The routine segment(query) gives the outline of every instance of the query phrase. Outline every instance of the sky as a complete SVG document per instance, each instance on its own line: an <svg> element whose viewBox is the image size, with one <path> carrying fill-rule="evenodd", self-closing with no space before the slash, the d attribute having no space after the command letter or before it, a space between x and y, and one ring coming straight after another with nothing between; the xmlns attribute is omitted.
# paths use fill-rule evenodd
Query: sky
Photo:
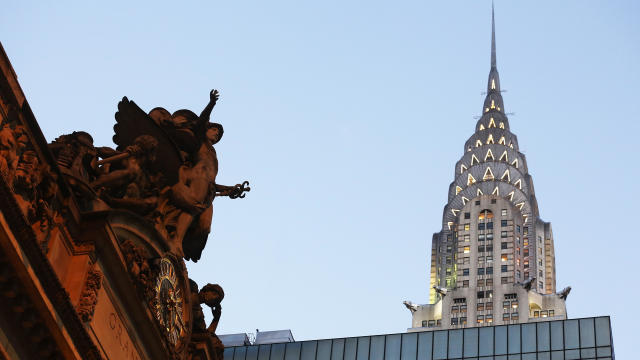
<svg viewBox="0 0 640 360"><path fill-rule="evenodd" d="M491 1L327 1L75 2L38 2L7 0L0 15L0 39L47 140L79 129L93 134L96 145L111 146L118 100L126 96L148 111L159 105L171 111L186 108L198 113L206 105L210 89L220 89L221 98L213 112L213 120L224 125L225 135L216 148L221 166L217 183L232 185L248 179L253 190L243 199L215 199L212 231L201 261L188 264L189 275L201 285L218 282L226 292L218 334L291 329L296 340L404 332L411 324L411 315L401 302L428 303L429 260L432 233L439 231L454 167L480 113L490 65ZM509 122L529 163L542 218L553 223L558 287L573 286L566 305L570 317L612 315L616 355L630 359L638 321L637 305L638 207L638 135L640 131L640 1L495 1L497 60Z"/></svg>

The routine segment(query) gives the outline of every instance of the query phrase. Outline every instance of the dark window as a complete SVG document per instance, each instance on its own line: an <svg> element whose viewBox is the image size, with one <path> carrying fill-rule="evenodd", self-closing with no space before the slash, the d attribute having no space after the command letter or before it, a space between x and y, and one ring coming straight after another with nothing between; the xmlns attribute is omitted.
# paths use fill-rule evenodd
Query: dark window
<svg viewBox="0 0 640 360"><path fill-rule="evenodd" d="M501 272L507 272L508 270L508 266L506 265L501 265Z"/></svg>
<svg viewBox="0 0 640 360"><path fill-rule="evenodd" d="M523 234L526 235L528 234L528 227L524 227L523 230Z"/></svg>
<svg viewBox="0 0 640 360"><path fill-rule="evenodd" d="M478 230L484 230L485 228L485 223L478 223Z"/></svg>
<svg viewBox="0 0 640 360"><path fill-rule="evenodd" d="M428 322L427 320L423 320L422 323L422 327L427 327L428 323Z"/></svg>
<svg viewBox="0 0 640 360"><path fill-rule="evenodd" d="M484 298L484 291L478 291L477 294L477 298L479 299Z"/></svg>
<svg viewBox="0 0 640 360"><path fill-rule="evenodd" d="M460 324L462 325L466 325L467 323L467 317L460 317Z"/></svg>
<svg viewBox="0 0 640 360"><path fill-rule="evenodd" d="M496 199L491 199L491 204L496 204Z"/></svg>
<svg viewBox="0 0 640 360"><path fill-rule="evenodd" d="M507 225L507 220L503 220L505 219L501 220L501 225L502 227L506 227Z"/></svg>
<svg viewBox="0 0 640 360"><path fill-rule="evenodd" d="M488 252L492 252L493 250L493 249L492 245L487 245L486 247L486 251Z"/></svg>
<svg viewBox="0 0 640 360"><path fill-rule="evenodd" d="M463 270L463 276L468 276L469 274L469 270L470 269L466 268L464 269Z"/></svg>
<svg viewBox="0 0 640 360"><path fill-rule="evenodd" d="M458 318L451 318L451 325L458 325Z"/></svg>
<svg viewBox="0 0 640 360"><path fill-rule="evenodd" d="M478 268L477 270L477 274L480 275L484 275L484 273L485 269L483 268Z"/></svg>
<svg viewBox="0 0 640 360"><path fill-rule="evenodd" d="M489 222L486 224L486 228L489 229L493 229L493 222Z"/></svg>
<svg viewBox="0 0 640 360"><path fill-rule="evenodd" d="M501 280L501 284L508 284L508 277L502 277Z"/></svg>
<svg viewBox="0 0 640 360"><path fill-rule="evenodd" d="M452 240L452 236L453 235L449 234L447 236L447 241L451 241Z"/></svg>
<svg viewBox="0 0 640 360"><path fill-rule="evenodd" d="M524 250L524 254L525 258L527 256L529 256L529 250L530 249L526 248Z"/></svg>
<svg viewBox="0 0 640 360"><path fill-rule="evenodd" d="M469 212L465 212L464 215L464 219L470 219L470 214Z"/></svg>
<svg viewBox="0 0 640 360"><path fill-rule="evenodd" d="M486 270L486 274L488 274L486 275L493 274L493 267L487 267Z"/></svg>
<svg viewBox="0 0 640 360"><path fill-rule="evenodd" d="M478 252L484 252L484 246L478 246Z"/></svg>
<svg viewBox="0 0 640 360"><path fill-rule="evenodd" d="M462 304L466 303L466 298L455 298L454 301L455 304Z"/></svg>
<svg viewBox="0 0 640 360"><path fill-rule="evenodd" d="M475 203L475 205L480 205L480 200L476 200Z"/></svg>
<svg viewBox="0 0 640 360"><path fill-rule="evenodd" d="M484 303L477 303L477 311L484 311Z"/></svg>
<svg viewBox="0 0 640 360"><path fill-rule="evenodd" d="M504 313L503 316L503 321L509 321L510 317L510 314L508 313Z"/></svg>
<svg viewBox="0 0 640 360"><path fill-rule="evenodd" d="M429 320L428 323L428 327L434 327L435 325L435 321L433 320Z"/></svg>
<svg viewBox="0 0 640 360"><path fill-rule="evenodd" d="M491 298L492 296L492 290L488 290L486 291L485 292L485 297L487 298Z"/></svg>
<svg viewBox="0 0 640 360"><path fill-rule="evenodd" d="M492 307L493 303L491 302L487 302L485 306L486 310L488 310L488 311L493 309L493 305Z"/></svg>
<svg viewBox="0 0 640 360"><path fill-rule="evenodd" d="M520 225L518 225L516 226L517 232L518 233L520 233Z"/></svg>
<svg viewBox="0 0 640 360"><path fill-rule="evenodd" d="M469 280L463 280L462 285L463 288L465 288L469 287Z"/></svg>
<svg viewBox="0 0 640 360"><path fill-rule="evenodd" d="M501 249L508 249L508 242L502 242L501 245Z"/></svg>
<svg viewBox="0 0 640 360"><path fill-rule="evenodd" d="M486 286L489 287L493 286L493 279L486 279Z"/></svg>

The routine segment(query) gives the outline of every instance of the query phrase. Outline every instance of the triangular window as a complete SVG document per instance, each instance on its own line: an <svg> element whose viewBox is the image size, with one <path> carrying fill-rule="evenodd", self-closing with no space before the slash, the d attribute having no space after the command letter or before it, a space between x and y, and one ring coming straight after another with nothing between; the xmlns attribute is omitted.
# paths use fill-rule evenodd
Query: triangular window
<svg viewBox="0 0 640 360"><path fill-rule="evenodd" d="M456 195L458 195L463 189L461 187L457 186L456 187Z"/></svg>
<svg viewBox="0 0 640 360"><path fill-rule="evenodd" d="M499 195L499 190L498 186L496 186L492 193L492 195Z"/></svg>
<svg viewBox="0 0 640 360"><path fill-rule="evenodd" d="M505 127L503 122L500 122L499 124L499 128L502 129L506 128Z"/></svg>
<svg viewBox="0 0 640 360"><path fill-rule="evenodd" d="M486 162L489 157L490 159L495 161L494 157L490 148L487 152L486 157L485 155L484 161Z"/></svg>
<svg viewBox="0 0 640 360"><path fill-rule="evenodd" d="M489 166L486 170L483 177L483 181L492 180L494 179L494 176Z"/></svg>
<svg viewBox="0 0 640 360"><path fill-rule="evenodd" d="M478 159L475 155L476 154L472 154L471 165L473 166L474 164L478 164L480 163Z"/></svg>
<svg viewBox="0 0 640 360"><path fill-rule="evenodd" d="M515 159L512 163L513 166L515 166L515 168L518 168L518 159Z"/></svg>
<svg viewBox="0 0 640 360"><path fill-rule="evenodd" d="M491 109L495 109L495 102L492 98L491 103Z"/></svg>
<svg viewBox="0 0 640 360"><path fill-rule="evenodd" d="M521 211L525 203L523 202L516 204L517 208L518 207Z"/></svg>
<svg viewBox="0 0 640 360"><path fill-rule="evenodd" d="M499 140L499 142L498 143L502 145L506 145L505 137L503 135Z"/></svg>
<svg viewBox="0 0 640 360"><path fill-rule="evenodd" d="M467 186L468 186L476 182L475 178L470 174L468 174L468 179Z"/></svg>
<svg viewBox="0 0 640 360"><path fill-rule="evenodd" d="M501 180L505 180L505 177L507 182L510 182L510 173L508 169L507 168L503 174L500 179Z"/></svg>
<svg viewBox="0 0 640 360"><path fill-rule="evenodd" d="M467 167L463 164L461 164L460 169L460 173L462 174L466 169L467 171Z"/></svg>
<svg viewBox="0 0 640 360"><path fill-rule="evenodd" d="M485 130L485 128L483 124L480 124L479 130Z"/></svg>
<svg viewBox="0 0 640 360"><path fill-rule="evenodd" d="M510 201L513 201L514 193L514 191L512 191L508 194Z"/></svg>
<svg viewBox="0 0 640 360"><path fill-rule="evenodd" d="M506 149L502 154L499 159L499 161L503 161L508 162L508 155Z"/></svg>
<svg viewBox="0 0 640 360"><path fill-rule="evenodd" d="M475 146L477 147L482 146L482 144L481 140L478 139L476 142Z"/></svg>
<svg viewBox="0 0 640 360"><path fill-rule="evenodd" d="M495 128L496 126L495 122L493 117L489 119L491 120L490 121L488 125L488 128L493 128L491 127Z"/></svg>
<svg viewBox="0 0 640 360"><path fill-rule="evenodd" d="M494 144L494 140L492 134L489 134L488 138L486 143L489 144Z"/></svg>
<svg viewBox="0 0 640 360"><path fill-rule="evenodd" d="M470 200L465 197L463 195L461 199L463 201L463 205L467 205L465 204Z"/></svg>
<svg viewBox="0 0 640 360"><path fill-rule="evenodd" d="M477 196L479 196L483 195L483 193L479 187L477 190Z"/></svg>
<svg viewBox="0 0 640 360"><path fill-rule="evenodd" d="M514 186L517 186L520 190L522 189L521 180L522 179L518 179L514 184Z"/></svg>
<svg viewBox="0 0 640 360"><path fill-rule="evenodd" d="M457 213L461 210L451 209L452 212L454 216L457 216Z"/></svg>
<svg viewBox="0 0 640 360"><path fill-rule="evenodd" d="M496 89L495 79L492 79L491 82L491 89L494 90Z"/></svg>

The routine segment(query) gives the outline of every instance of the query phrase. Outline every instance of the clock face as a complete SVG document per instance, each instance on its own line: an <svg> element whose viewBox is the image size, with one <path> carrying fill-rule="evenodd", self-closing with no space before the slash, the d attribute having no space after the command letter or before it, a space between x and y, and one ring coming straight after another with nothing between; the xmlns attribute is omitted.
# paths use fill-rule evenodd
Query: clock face
<svg viewBox="0 0 640 360"><path fill-rule="evenodd" d="M160 263L160 271L156 279L155 290L155 315L162 327L172 345L176 345L185 333L184 308L184 300L183 295L179 286L174 266L169 259L163 258Z"/></svg>

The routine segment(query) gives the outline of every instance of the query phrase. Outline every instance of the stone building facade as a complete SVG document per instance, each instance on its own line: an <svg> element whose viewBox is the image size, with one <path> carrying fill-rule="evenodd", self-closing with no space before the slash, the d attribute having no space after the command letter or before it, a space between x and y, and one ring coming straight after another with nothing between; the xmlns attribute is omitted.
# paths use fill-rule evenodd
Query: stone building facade
<svg viewBox="0 0 640 360"><path fill-rule="evenodd" d="M171 115L163 108L154 108L149 115L125 97L118 105L114 140L118 149L94 146L91 135L81 131L63 135L48 143L41 131L4 49L0 46L0 309L0 359L209 359L222 360L224 346L215 333L221 315L222 287L212 284L201 287L188 277L185 260L199 260L208 235L214 196L244 197L245 185L227 186L216 184L217 160L213 146L222 135L222 126L207 121L218 97L217 90L209 93L210 101L199 117L189 110L180 110ZM203 311L212 311L213 320L207 327ZM205 191L199 193L194 189L199 180Z"/></svg>
<svg viewBox="0 0 640 360"><path fill-rule="evenodd" d="M505 111L496 59L495 22L492 9L491 66L489 73L486 96L474 132L465 143L462 158L455 164L454 181L449 185L448 201L443 210L442 230L433 235L431 252L430 303L425 305L405 304L412 312L412 330L428 327L448 328L518 323L547 318L564 319L566 315L565 300L570 287L557 294L553 232L550 223L541 220L533 184L525 156L519 149L518 139L510 130L509 121Z"/></svg>

